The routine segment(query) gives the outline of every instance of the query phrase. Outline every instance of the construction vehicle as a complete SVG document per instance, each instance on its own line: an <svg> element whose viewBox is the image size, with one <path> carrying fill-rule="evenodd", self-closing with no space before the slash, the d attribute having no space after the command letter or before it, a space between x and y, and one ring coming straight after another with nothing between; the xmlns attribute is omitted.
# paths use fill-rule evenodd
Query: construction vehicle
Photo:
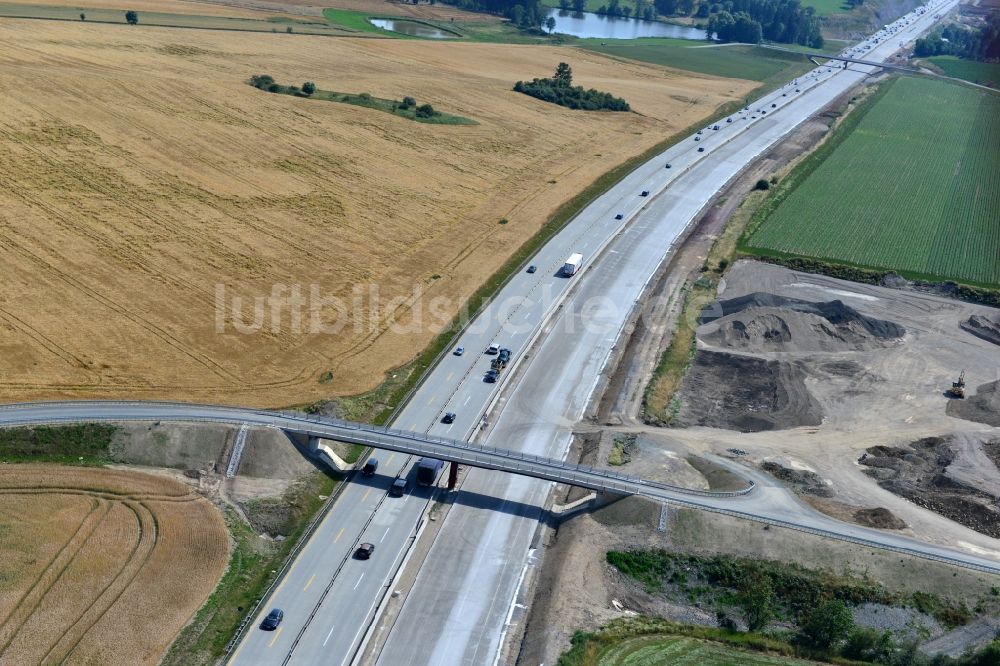
<svg viewBox="0 0 1000 666"><path fill-rule="evenodd" d="M952 387L945 393L950 397L958 399L965 399L965 372L963 369L957 381L952 383Z"/></svg>

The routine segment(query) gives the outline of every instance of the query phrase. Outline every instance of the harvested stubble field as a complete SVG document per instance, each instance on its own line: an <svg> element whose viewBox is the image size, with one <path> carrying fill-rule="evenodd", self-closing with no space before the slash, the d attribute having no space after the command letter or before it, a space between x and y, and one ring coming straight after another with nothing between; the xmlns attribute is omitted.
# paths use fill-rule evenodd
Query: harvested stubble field
<svg viewBox="0 0 1000 666"><path fill-rule="evenodd" d="M0 560L5 563L0 579L0 663L20 664L45 663L155 664L173 639L206 599L225 570L228 556L228 534L220 514L211 504L179 482L167 478L123 471L38 465L9 465L0 470Z"/></svg>
<svg viewBox="0 0 1000 666"><path fill-rule="evenodd" d="M749 91L754 84L611 60L597 54L555 47L344 39L0 19L0 177L6 185L0 193L0 399L134 396L282 405L359 392L378 384L386 371L409 360L434 337L438 326L559 206L611 168ZM244 83L253 73L400 100L405 95L480 122L475 126L429 126L364 108L262 93ZM548 74L559 61L570 62L577 82L625 97L637 113L588 113L559 108L511 91L513 81ZM253 322L253 299L270 297L273 286L301 286L303 321L268 300L259 332L242 334L234 327L233 297L243 297L241 321ZM330 306L319 308L327 330L338 317L343 328L327 333L312 330L310 285L324 298L343 298L349 318ZM426 305L435 296L447 299L442 307L418 313L415 288ZM218 317L219 285L224 285L225 317ZM368 284L378 287L380 308L373 307ZM357 308L353 303L356 284L366 296Z"/></svg>
<svg viewBox="0 0 1000 666"><path fill-rule="evenodd" d="M996 147L1000 142L1000 96L943 81L905 77L893 80L859 120L848 117L831 144L835 148L817 165L819 153L798 168L815 168L800 182L778 190L775 209L746 240L748 251L761 254L800 255L884 270L896 270L908 276L938 281L950 280L991 287L1000 286L1000 181L996 176L1000 163Z"/></svg>

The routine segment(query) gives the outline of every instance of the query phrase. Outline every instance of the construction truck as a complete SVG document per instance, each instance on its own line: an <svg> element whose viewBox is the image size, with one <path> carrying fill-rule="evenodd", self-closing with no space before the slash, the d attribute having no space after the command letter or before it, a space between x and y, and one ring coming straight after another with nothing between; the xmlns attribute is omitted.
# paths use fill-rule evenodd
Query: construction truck
<svg viewBox="0 0 1000 666"><path fill-rule="evenodd" d="M957 381L952 383L951 388L945 393L950 397L958 399L965 399L965 372L963 369Z"/></svg>

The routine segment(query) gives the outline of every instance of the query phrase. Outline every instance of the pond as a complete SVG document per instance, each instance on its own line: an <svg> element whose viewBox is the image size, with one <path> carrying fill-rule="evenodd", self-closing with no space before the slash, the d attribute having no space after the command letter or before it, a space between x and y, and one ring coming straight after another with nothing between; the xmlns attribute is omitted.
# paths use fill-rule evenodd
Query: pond
<svg viewBox="0 0 1000 666"><path fill-rule="evenodd" d="M370 18L369 22L379 28L415 37L435 39L445 39L458 37L457 34L443 30L427 24L403 19L392 19Z"/></svg>
<svg viewBox="0 0 1000 666"><path fill-rule="evenodd" d="M707 36L706 30L660 22L628 18L615 18L588 12L575 12L553 8L548 15L556 20L554 32L583 38L628 39L643 37L664 37L695 40L705 40Z"/></svg>

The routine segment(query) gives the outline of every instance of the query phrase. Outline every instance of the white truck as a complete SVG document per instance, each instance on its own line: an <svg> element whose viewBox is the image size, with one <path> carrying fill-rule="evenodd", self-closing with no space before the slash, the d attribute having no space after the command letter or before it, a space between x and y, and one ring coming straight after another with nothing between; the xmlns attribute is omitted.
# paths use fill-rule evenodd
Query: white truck
<svg viewBox="0 0 1000 666"><path fill-rule="evenodd" d="M566 261L562 269L562 274L566 277L570 277L577 273L582 262L582 254L578 253L573 253Z"/></svg>

